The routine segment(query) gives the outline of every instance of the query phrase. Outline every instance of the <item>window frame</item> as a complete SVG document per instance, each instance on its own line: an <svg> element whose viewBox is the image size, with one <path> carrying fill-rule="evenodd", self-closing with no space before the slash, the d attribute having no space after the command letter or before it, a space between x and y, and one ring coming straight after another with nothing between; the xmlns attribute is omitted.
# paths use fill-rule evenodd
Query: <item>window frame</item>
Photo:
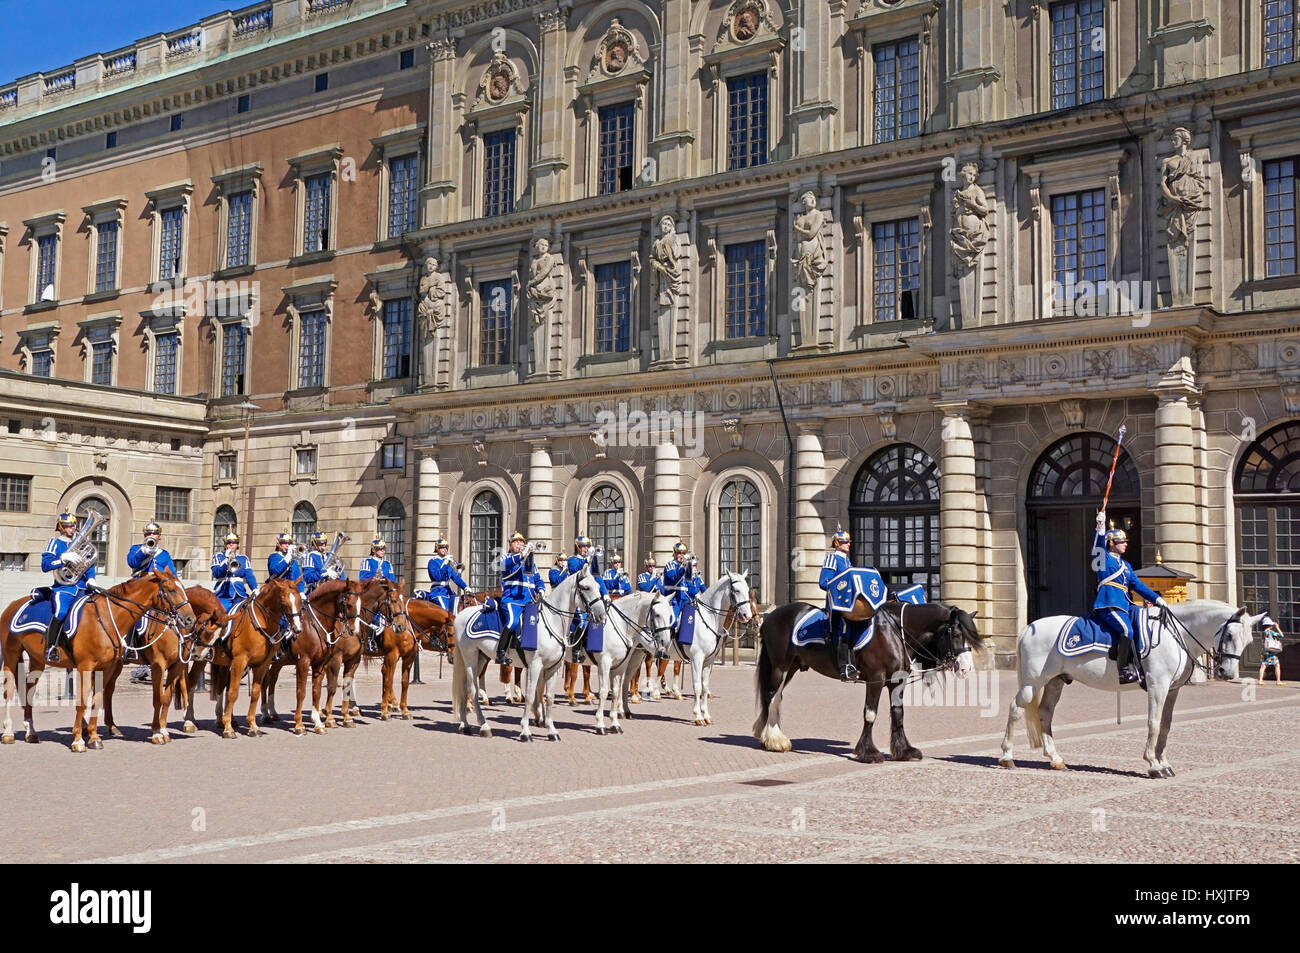
<svg viewBox="0 0 1300 953"><path fill-rule="evenodd" d="M194 187L190 179L149 190L145 192L150 211L151 233L150 284L155 287L181 289L189 269L188 255L190 207ZM180 233L179 246L179 268L175 275L165 278L161 278L161 262L163 231L163 213L179 210Z"/></svg>
<svg viewBox="0 0 1300 953"><path fill-rule="evenodd" d="M40 215L24 221L30 247L29 288L31 292L25 311L29 312L55 308L60 300L59 284L61 275L62 230L67 215L61 210ZM53 287L53 298L49 301L41 301L40 270L41 241L48 238L53 238L53 279L50 283Z"/></svg>
<svg viewBox="0 0 1300 953"><path fill-rule="evenodd" d="M60 323L51 321L42 323L18 330L21 359L29 376L39 376L45 379L56 379L58 354L57 340L61 330ZM50 354L51 370L50 375L34 375L34 363L36 354Z"/></svg>
<svg viewBox="0 0 1300 953"><path fill-rule="evenodd" d="M786 133L788 109L782 95L787 83L784 74L784 39L778 34L784 23L779 26L770 16L766 0L758 0L759 20L755 34L746 40L738 40L732 29L736 5L732 6L720 28L717 39L712 48L703 58L710 97L713 129L712 172L741 171L728 169L730 111L728 79L761 72L766 73L767 143L764 164L770 164L784 157L776 152Z"/></svg>
<svg viewBox="0 0 1300 953"><path fill-rule="evenodd" d="M416 164L413 215L411 229L421 228L421 191L427 174L424 158L424 143L427 127L427 123L421 123L392 130L370 140L378 154L379 188L376 223L376 242L382 244L386 243L401 244L402 235L390 236L392 187L391 163L396 160L414 158Z"/></svg>
<svg viewBox="0 0 1300 953"><path fill-rule="evenodd" d="M1058 108L1053 105L1051 68L1052 64L1052 36L1050 8L1054 4L1040 0L1029 4L1029 14L1033 59L1033 113L1056 112ZM1115 14L1114 0L1101 0L1104 36L1104 47L1102 57L1102 84L1099 98L1091 103L1065 107L1059 109L1083 108L1114 97L1117 93L1121 80L1119 59L1122 46L1119 24L1121 17ZM1126 67L1133 65L1126 62Z"/></svg>
<svg viewBox="0 0 1300 953"><path fill-rule="evenodd" d="M31 513L31 493L33 481L33 476L24 474L10 473L0 473L0 512L13 513ZM24 505L20 508L9 505L12 498L16 495L15 487L22 484L25 480L25 488L23 493Z"/></svg>
<svg viewBox="0 0 1300 953"><path fill-rule="evenodd" d="M172 334L176 335L175 389L173 393L165 396L179 396L182 392L184 341L184 322L182 314L176 310L171 313L158 314L151 311L142 313L144 320L144 331L148 353L145 370L145 389L150 393L163 394L157 388L157 375L158 339Z"/></svg>
<svg viewBox="0 0 1300 953"><path fill-rule="evenodd" d="M259 161L213 174L211 178L218 195L218 219L215 269L213 274L219 277L254 269L258 261L258 232L263 166ZM241 264L231 264L229 260L230 252L231 198L249 192L248 261Z"/></svg>
<svg viewBox="0 0 1300 953"><path fill-rule="evenodd" d="M343 150L339 143L316 148L287 159L292 173L294 194L294 244L290 265L294 264L332 259L339 247L338 235L339 173ZM326 218L327 241L325 247L311 252L306 250L306 216L307 180L319 176L328 176L329 194L329 206Z"/></svg>
<svg viewBox="0 0 1300 953"><path fill-rule="evenodd" d="M94 300L114 297L121 293L124 241L124 212L128 204L126 197L120 196L83 206L88 232L88 248L86 298ZM107 224L114 224L116 233L114 259L110 286L102 289L98 287L100 254L103 237L101 230Z"/></svg>
<svg viewBox="0 0 1300 953"><path fill-rule="evenodd" d="M251 363L249 359L254 328L246 319L237 318L229 319L213 319L214 326L218 331L218 339L214 348L214 383L213 392L218 399L248 396L251 392ZM235 392L227 392L225 385L225 364L226 336L237 326L243 335L243 366L241 371L242 387Z"/></svg>
<svg viewBox="0 0 1300 953"><path fill-rule="evenodd" d="M94 315L78 323L79 333L83 354L83 381L89 384L112 387L116 386L118 370L119 332L122 317L120 313L113 312L108 314ZM94 380L94 364L97 351L102 347L108 348L110 361L109 378L107 383Z"/></svg>
<svg viewBox="0 0 1300 953"><path fill-rule="evenodd" d="M155 489L155 502L153 518L160 523L189 523L192 511L191 498L191 488L157 485ZM164 500L163 493L181 494L184 501L185 510L183 518L178 518L168 515L173 511L169 508L165 509L163 505Z"/></svg>

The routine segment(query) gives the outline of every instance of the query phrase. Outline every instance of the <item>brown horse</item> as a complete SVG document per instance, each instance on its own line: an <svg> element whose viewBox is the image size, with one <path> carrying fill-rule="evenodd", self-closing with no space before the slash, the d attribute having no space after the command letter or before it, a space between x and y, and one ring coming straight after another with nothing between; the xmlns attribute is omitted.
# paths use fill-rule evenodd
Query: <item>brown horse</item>
<svg viewBox="0 0 1300 953"><path fill-rule="evenodd" d="M52 666L77 671L77 700L71 747L75 753L104 747L98 733L98 712L93 706L94 673L110 671L119 664L123 650L123 637L147 613L157 610L180 629L189 630L196 620L183 587L171 570L150 573L105 590L97 590L83 608L77 627L69 633L71 645L59 648L59 660ZM14 743L10 709L16 688L19 657L25 652L30 666L23 701L26 741L33 743L40 741L33 720L30 688L38 682L46 665L43 632L13 633L10 628L14 616L27 597L11 603L0 617L0 636L3 640L5 715L1 743ZM87 707L92 707L88 725L88 742L81 738Z"/></svg>
<svg viewBox="0 0 1300 953"><path fill-rule="evenodd" d="M170 739L170 732L166 723L168 710L174 696L178 710L187 707L189 693L186 665L193 658L206 652L212 641L225 627L228 618L222 605L213 592L201 586L188 586L184 591L197 620L189 633L181 634L165 620L157 617L148 617L138 638L141 657L151 668L151 683L153 690L154 714L150 741L155 744L166 744ZM112 705L116 683L124 667L121 659L107 676L104 693L104 724L110 737L123 737L115 722ZM184 733L194 733L197 729L192 720L184 723Z"/></svg>
<svg viewBox="0 0 1300 953"><path fill-rule="evenodd" d="M318 584L305 601L304 622L304 636L291 640L288 655L282 652L272 661L262 707L263 723L279 721L275 705L275 689L280 671L292 658L295 669L297 694L293 733L305 734L302 717L308 676L311 680L313 733L324 734L328 726L320 717L320 700L322 683L338 640L347 634L350 627L353 638L359 633L360 595L363 584L339 580L327 580Z"/></svg>
<svg viewBox="0 0 1300 953"><path fill-rule="evenodd" d="M223 738L232 739L236 737L233 721L233 708L238 698L239 686L245 671L252 671L252 680L246 724L247 736L256 737L264 733L257 725L255 717L264 681L280 643L279 625L281 617L287 617L296 636L302 636L305 629L302 610L303 601L295 583L274 579L261 584L257 596L240 604L232 614L232 624L229 636L218 640L211 653L212 675L210 695L217 703L217 717ZM190 680L194 680L205 663L201 658L191 667Z"/></svg>
<svg viewBox="0 0 1300 953"><path fill-rule="evenodd" d="M392 680L398 659L403 659L404 680L401 717L411 717L405 703L410 668L418 651L418 642L412 632L401 585L376 577L362 583L358 581L361 623L373 629L379 616L384 619L385 625L376 636L379 652L367 652L364 638L359 633L345 632L335 642L329 658L325 708L325 726L334 728L333 699L341 673L343 689L340 706L343 727L354 726L353 707L360 716L360 706L355 697L355 672L362 661L372 658L383 658L384 689L380 705L380 720L388 720L389 705L395 702L392 693Z"/></svg>

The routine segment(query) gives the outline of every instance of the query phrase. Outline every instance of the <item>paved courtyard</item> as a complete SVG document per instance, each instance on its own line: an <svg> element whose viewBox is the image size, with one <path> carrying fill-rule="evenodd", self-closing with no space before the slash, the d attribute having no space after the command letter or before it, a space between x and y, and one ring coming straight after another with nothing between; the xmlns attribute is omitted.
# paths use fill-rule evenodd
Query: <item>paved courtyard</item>
<svg viewBox="0 0 1300 953"><path fill-rule="evenodd" d="M1014 677L1009 673L976 673L965 698L937 707L914 697L906 719L910 738L927 756L919 763L862 765L847 758L861 724L862 689L803 674L789 688L782 725L796 747L789 755L764 752L748 732L754 716L752 666L716 669L713 727L693 726L690 699L638 704L623 736L595 736L590 706L556 708L561 742L517 743L519 708L494 701L491 739L458 736L451 719L449 670L425 655L425 684L412 687L414 721L378 722L370 703L378 696L376 669L360 683L367 716L357 727L296 738L281 724L259 739L222 740L212 731L211 702L199 699L201 732L161 747L147 744L148 695L138 688L119 695L116 709L127 738L106 741L104 750L74 756L67 747L71 710L47 706L36 713L44 743L0 747L0 798L7 807L6 841L10 860L159 862L394 861L790 861L1293 862L1300 859L1300 698L1295 686L1193 685L1183 691L1169 749L1178 777L1156 782L1144 776L1145 695L1122 696L1122 724L1116 725L1115 695L1068 688L1057 714L1057 740L1072 772L1054 772L1017 737L1018 771L999 770L995 762ZM95 824L84 826L58 807L68 797L99 803ZM886 747L887 723L880 723L876 742Z"/></svg>

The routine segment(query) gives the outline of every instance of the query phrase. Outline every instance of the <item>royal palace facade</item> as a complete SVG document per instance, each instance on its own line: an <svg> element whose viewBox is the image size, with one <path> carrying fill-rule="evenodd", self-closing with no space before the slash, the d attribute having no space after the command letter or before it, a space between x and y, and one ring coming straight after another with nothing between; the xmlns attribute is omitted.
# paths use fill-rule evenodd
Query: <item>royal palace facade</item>
<svg viewBox="0 0 1300 953"><path fill-rule="evenodd" d="M629 570L685 539L707 573L747 568L764 604L821 597L815 582L830 532L852 531L855 559L973 610L1005 654L1027 618L1088 608L1090 527L1124 426L1109 513L1139 539L1129 555L1191 574L1187 593L1270 608L1289 635L1300 625L1300 281L1295 223L1300 137L1300 27L1293 0L574 0L271 0L0 87L0 558L26 582L60 509L107 511L103 569L121 576L127 542L156 517L190 578L203 579L213 539L236 527L259 564L277 531L345 530L354 566L377 531L403 574L419 582L436 537L446 534L477 587L490 584L492 557L513 529L558 552L580 531L625 554Z"/></svg>

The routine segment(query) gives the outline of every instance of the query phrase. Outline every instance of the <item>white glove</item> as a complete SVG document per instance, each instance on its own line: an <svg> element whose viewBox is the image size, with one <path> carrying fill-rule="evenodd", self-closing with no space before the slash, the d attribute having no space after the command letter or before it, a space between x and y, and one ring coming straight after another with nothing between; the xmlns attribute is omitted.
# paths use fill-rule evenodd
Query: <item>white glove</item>
<svg viewBox="0 0 1300 953"><path fill-rule="evenodd" d="M1102 511L1097 514L1095 523L1096 531L1099 533L1105 533L1105 511Z"/></svg>
<svg viewBox="0 0 1300 953"><path fill-rule="evenodd" d="M475 595L475 591L470 587L467 587L462 590L462 595L471 597Z"/></svg>
<svg viewBox="0 0 1300 953"><path fill-rule="evenodd" d="M525 545L525 546L521 554L526 557L533 555L534 551L534 544L530 542Z"/></svg>
<svg viewBox="0 0 1300 953"><path fill-rule="evenodd" d="M337 580L339 577L339 570L335 567L331 567L325 571L325 576L331 580Z"/></svg>
<svg viewBox="0 0 1300 953"><path fill-rule="evenodd" d="M260 586L254 586L251 593L252 597L256 597L260 591Z"/></svg>
<svg viewBox="0 0 1300 953"><path fill-rule="evenodd" d="M1162 608L1167 607L1167 603L1162 597L1158 597L1155 602L1156 606Z"/></svg>
<svg viewBox="0 0 1300 953"><path fill-rule="evenodd" d="M106 587L104 587L100 584L93 577L85 581L87 591L104 591Z"/></svg>

